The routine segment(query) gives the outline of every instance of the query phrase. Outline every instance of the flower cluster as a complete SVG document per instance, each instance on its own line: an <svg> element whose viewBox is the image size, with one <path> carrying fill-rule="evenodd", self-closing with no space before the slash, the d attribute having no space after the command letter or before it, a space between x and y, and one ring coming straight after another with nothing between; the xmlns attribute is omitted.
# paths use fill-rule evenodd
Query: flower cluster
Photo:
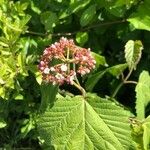
<svg viewBox="0 0 150 150"><path fill-rule="evenodd" d="M54 84L58 84L60 85L66 82L69 84L73 84L74 79L75 81L76 73L83 75L87 74L88 73L93 69L95 68L95 64L96 62L92 56L91 55L90 49L87 49L79 47L75 45L73 40L72 39L68 40L69 39L63 37L58 41L60 42L56 42L49 47L45 49L41 58L39 66L39 70L40 70L42 74L43 80L47 82L51 82Z"/></svg>

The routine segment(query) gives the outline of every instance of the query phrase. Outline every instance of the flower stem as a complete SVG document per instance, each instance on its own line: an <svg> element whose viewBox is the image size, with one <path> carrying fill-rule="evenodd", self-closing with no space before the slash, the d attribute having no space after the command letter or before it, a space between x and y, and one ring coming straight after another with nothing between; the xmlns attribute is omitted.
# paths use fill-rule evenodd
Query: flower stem
<svg viewBox="0 0 150 150"><path fill-rule="evenodd" d="M70 53L69 48L67 48L67 60L68 62L69 58ZM70 71L70 63L68 63L67 66L68 70L68 74Z"/></svg>
<svg viewBox="0 0 150 150"><path fill-rule="evenodd" d="M75 82L73 82L73 85L81 91L83 97L85 97L86 93L86 92L83 87L82 87Z"/></svg>

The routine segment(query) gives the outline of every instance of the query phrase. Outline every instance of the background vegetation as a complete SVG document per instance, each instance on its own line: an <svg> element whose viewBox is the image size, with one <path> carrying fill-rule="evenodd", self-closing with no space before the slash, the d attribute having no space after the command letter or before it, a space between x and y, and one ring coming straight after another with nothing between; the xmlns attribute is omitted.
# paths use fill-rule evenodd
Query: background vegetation
<svg viewBox="0 0 150 150"><path fill-rule="evenodd" d="M0 147L7 149L19 148L41 149L43 141L37 129L37 118L39 117L39 110L41 103L41 95L43 95L41 84L41 77L37 67L40 56L45 48L63 36L69 38L76 40L77 45L88 48L90 47L97 62L97 68L89 75L80 79L81 84L88 92L92 92L103 98L107 96L115 98L115 103L124 107L133 114L128 116L137 116L137 120L130 119L133 129L134 137L139 149L149 149L150 137L150 122L149 118L145 119L150 113L150 109L149 105L150 97L150 78L148 73L150 70L150 0L40 0L16 0L12 1L8 0L0 0ZM80 94L76 88L73 88L68 85L60 86L60 92L64 94L62 90L63 89L76 95ZM142 84L124 84L127 80L122 81L121 74L127 77L129 71L133 72L129 77L129 81L135 81ZM127 57L128 52L123 53L126 45L126 50L134 53ZM50 89L48 89L45 95L48 95ZM144 47L141 56L141 47ZM146 91L145 95L140 94ZM40 124L39 128L43 128ZM130 43L126 44L131 39ZM119 90L118 85L121 85ZM141 59L139 63L140 55Z"/></svg>

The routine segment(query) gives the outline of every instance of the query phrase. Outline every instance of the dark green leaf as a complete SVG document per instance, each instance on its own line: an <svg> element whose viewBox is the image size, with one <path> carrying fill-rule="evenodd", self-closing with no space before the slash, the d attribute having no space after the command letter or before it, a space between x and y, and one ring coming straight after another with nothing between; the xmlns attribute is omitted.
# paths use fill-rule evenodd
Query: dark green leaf
<svg viewBox="0 0 150 150"><path fill-rule="evenodd" d="M84 11L81 17L80 22L81 26L85 26L89 24L90 22L94 17L96 13L96 5L94 5L96 4L92 5Z"/></svg>
<svg viewBox="0 0 150 150"><path fill-rule="evenodd" d="M41 86L41 92L42 96L41 101L40 111L43 112L47 109L46 108L50 106L50 107L53 106L57 92L58 92L58 85L54 85L49 83L42 83Z"/></svg>

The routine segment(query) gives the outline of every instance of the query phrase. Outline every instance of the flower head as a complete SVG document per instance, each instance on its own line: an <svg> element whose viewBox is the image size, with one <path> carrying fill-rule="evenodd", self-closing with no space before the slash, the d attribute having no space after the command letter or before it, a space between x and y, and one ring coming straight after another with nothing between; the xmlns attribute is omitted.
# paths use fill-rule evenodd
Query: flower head
<svg viewBox="0 0 150 150"><path fill-rule="evenodd" d="M90 49L87 49L79 47L75 45L73 40L62 37L59 41L60 42L56 42L45 49L42 56L38 67L42 74L43 80L47 82L50 82L54 84L58 84L60 85L64 83L65 82L69 84L73 84L73 82L77 73L81 75L84 75L88 73L93 69L95 68L95 64L96 62L92 56L91 55Z"/></svg>

